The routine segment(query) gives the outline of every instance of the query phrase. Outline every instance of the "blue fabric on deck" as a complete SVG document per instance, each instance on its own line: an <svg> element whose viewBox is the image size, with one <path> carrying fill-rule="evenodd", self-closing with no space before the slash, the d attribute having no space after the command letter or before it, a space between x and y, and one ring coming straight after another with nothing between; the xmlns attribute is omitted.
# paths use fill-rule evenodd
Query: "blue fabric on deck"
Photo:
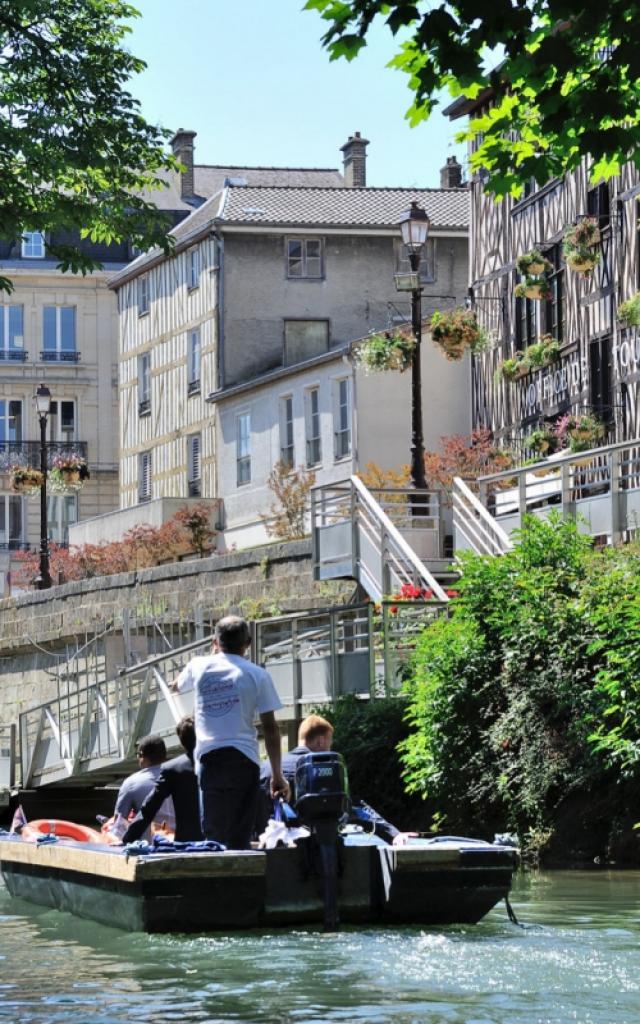
<svg viewBox="0 0 640 1024"><path fill-rule="evenodd" d="M157 853L182 853L222 852L227 849L224 845L213 840L206 840L187 842L175 842L161 836L155 835L151 844L143 840L129 844L122 849L127 856L134 855L147 855Z"/></svg>

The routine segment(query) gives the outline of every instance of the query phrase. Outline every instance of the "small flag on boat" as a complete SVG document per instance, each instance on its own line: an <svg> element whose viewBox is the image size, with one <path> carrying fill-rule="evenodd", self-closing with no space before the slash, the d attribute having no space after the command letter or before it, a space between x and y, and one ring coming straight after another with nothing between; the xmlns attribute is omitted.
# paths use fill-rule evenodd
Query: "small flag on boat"
<svg viewBox="0 0 640 1024"><path fill-rule="evenodd" d="M10 829L10 833L15 833L19 834L22 830L23 826L27 824L27 819L21 805L18 805L13 817Z"/></svg>

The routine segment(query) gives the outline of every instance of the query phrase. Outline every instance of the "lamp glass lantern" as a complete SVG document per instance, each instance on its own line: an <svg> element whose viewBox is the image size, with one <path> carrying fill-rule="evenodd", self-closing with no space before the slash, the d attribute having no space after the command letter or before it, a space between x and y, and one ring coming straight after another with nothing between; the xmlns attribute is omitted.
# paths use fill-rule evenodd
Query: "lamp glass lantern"
<svg viewBox="0 0 640 1024"><path fill-rule="evenodd" d="M40 419L46 419L49 414L51 405L51 392L45 384L40 384L34 396L37 413Z"/></svg>
<svg viewBox="0 0 640 1024"><path fill-rule="evenodd" d="M410 208L400 216L400 227L404 244L410 254L419 255L428 237L430 225L430 220L425 210L420 207L416 201L412 201Z"/></svg>

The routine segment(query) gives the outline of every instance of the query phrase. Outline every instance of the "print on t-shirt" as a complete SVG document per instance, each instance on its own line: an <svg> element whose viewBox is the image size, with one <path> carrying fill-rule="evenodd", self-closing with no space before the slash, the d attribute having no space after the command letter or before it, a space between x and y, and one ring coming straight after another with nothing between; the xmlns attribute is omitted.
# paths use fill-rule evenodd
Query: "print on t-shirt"
<svg viewBox="0 0 640 1024"><path fill-rule="evenodd" d="M206 712L216 718L224 716L240 704L240 700L236 685L232 682L215 673L206 673L201 677L199 694L201 706Z"/></svg>

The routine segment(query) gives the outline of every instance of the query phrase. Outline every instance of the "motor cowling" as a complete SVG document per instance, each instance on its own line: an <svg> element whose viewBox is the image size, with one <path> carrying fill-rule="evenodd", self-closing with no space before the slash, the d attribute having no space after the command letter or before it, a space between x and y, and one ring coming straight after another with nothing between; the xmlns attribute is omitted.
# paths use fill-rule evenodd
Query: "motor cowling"
<svg viewBox="0 0 640 1024"><path fill-rule="evenodd" d="M301 820L310 825L331 820L337 822L349 809L349 791L346 767L342 755L334 752L310 752L299 757L295 777L295 808Z"/></svg>

